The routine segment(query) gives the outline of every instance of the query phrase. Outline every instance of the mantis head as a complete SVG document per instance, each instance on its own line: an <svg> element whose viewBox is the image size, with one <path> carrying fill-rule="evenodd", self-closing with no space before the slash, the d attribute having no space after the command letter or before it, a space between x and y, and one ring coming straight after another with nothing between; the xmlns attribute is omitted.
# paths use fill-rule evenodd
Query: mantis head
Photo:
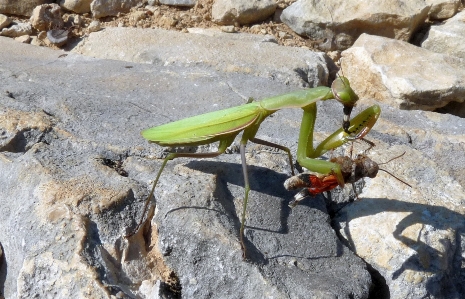
<svg viewBox="0 0 465 299"><path fill-rule="evenodd" d="M345 132L349 133L348 129L350 125L350 115L352 110L359 98L358 97L350 86L349 80L346 77L340 76L332 83L331 89L335 99L344 105L344 110L343 108L344 115L343 124L342 126Z"/></svg>

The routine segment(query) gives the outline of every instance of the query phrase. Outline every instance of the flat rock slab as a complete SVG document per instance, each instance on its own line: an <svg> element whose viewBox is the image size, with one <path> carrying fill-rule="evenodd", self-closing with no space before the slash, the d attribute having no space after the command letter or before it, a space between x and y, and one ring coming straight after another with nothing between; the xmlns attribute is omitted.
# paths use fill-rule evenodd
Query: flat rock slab
<svg viewBox="0 0 465 299"><path fill-rule="evenodd" d="M181 293L184 298L308 297L342 297L367 298L371 284L365 263L340 243L331 227L323 199L319 197L290 211L287 205L293 196L281 186L290 171L286 156L261 147L249 146L248 157L252 189L247 218L248 224L246 232L249 261L242 261L238 239L239 218L244 190L239 155L224 155L219 158L199 161L188 159L170 162L156 191L157 205L152 226L127 239L123 236L133 231L141 216L142 208L152 180L161 163L153 158L163 156L162 147L148 145L139 135L142 129L193 115L246 103L239 93L259 99L291 91L288 86L265 78L233 72L221 73L206 67L147 64L98 59L21 44L6 38L0 38L1 114L0 173L2 210L0 240L3 250L0 291L8 298L48 297L107 298L111 295L150 297L181 288ZM301 110L281 111L263 124L258 136L288 146L295 152ZM317 131L326 134L339 128L342 107L337 103L324 103ZM171 284L169 289L160 279Z"/></svg>
<svg viewBox="0 0 465 299"><path fill-rule="evenodd" d="M281 83L288 84L298 87L315 87L321 85L327 85L330 71L327 66L329 60L325 54L317 53L301 48L294 48L279 46L272 36L263 36L240 33L224 33L217 30L191 29L191 33L183 33L158 29L120 28L107 28L101 31L92 33L74 48L73 52L99 58L121 60L131 62L155 64L159 66L172 65L191 67L205 66L226 73L240 73L253 75L276 80Z"/></svg>

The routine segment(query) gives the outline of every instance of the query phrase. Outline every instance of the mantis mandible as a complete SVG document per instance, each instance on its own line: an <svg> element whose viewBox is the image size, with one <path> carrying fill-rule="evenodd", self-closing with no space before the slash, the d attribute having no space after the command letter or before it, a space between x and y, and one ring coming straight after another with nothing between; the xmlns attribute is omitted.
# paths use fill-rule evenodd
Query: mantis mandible
<svg viewBox="0 0 465 299"><path fill-rule="evenodd" d="M241 217L240 238L241 247L245 256L244 233L246 210L250 188L245 153L245 148L248 141L280 149L287 153L293 176L294 174L292 158L289 148L270 142L256 138L255 136L262 122L269 116L279 110L289 108L302 108L303 112L299 136L297 154L297 160L300 165L312 171L324 174L332 174L336 175L339 185L344 186L344 181L339 164L315 159L328 151L354 139L363 138L370 130L377 120L380 114L380 107L376 105L370 107L362 112L349 122L350 112L359 98L350 87L348 79L344 77L339 77L333 82L332 87L319 87L302 90L226 109L195 116L144 130L140 133L145 139L162 146L174 147L183 146L196 146L219 142L218 151L207 153L169 153L163 162L154 182L150 193L145 203L141 221L136 228L136 232L143 221L146 210L162 172L168 161L179 157L202 158L210 158L223 154L241 131L240 151L243 171L245 192ZM316 102L329 99L336 99L344 105L344 119L342 127L327 138L314 149L313 143L313 133L317 113Z"/></svg>

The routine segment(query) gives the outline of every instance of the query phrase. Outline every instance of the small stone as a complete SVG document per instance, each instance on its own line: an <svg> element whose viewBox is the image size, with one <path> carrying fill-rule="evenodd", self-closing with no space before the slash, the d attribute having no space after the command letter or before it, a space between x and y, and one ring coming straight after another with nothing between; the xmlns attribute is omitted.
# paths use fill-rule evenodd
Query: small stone
<svg viewBox="0 0 465 299"><path fill-rule="evenodd" d="M91 22L88 27L88 33L95 32L99 31L101 28L101 23L97 20L95 20ZM119 27L119 24L118 25Z"/></svg>
<svg viewBox="0 0 465 299"><path fill-rule="evenodd" d="M73 24L78 25L78 26L82 24L83 20L83 17L79 15L74 15Z"/></svg>
<svg viewBox="0 0 465 299"><path fill-rule="evenodd" d="M16 37L24 35L31 35L32 33L32 27L30 23L15 23L15 24L7 28L3 28L1 32L0 31L0 35L10 37Z"/></svg>
<svg viewBox="0 0 465 299"><path fill-rule="evenodd" d="M147 15L145 11L134 11L136 12L132 12L129 16L129 19L135 22L137 22L141 20L146 19Z"/></svg>
<svg viewBox="0 0 465 299"><path fill-rule="evenodd" d="M278 33L278 37L281 38L286 38L287 37L287 33L283 31L279 31Z"/></svg>
<svg viewBox="0 0 465 299"><path fill-rule="evenodd" d="M32 45L39 46L43 46L44 44L45 43L36 36L33 36L31 39L30 44Z"/></svg>
<svg viewBox="0 0 465 299"><path fill-rule="evenodd" d="M10 25L12 21L11 20L8 16L1 14L0 15L0 31L4 28Z"/></svg>
<svg viewBox="0 0 465 299"><path fill-rule="evenodd" d="M29 43L31 41L31 37L28 35L21 35L23 36L16 37L15 40L22 43Z"/></svg>
<svg viewBox="0 0 465 299"><path fill-rule="evenodd" d="M202 19L201 17L196 15L192 15L191 18L192 21L196 22L200 22Z"/></svg>
<svg viewBox="0 0 465 299"><path fill-rule="evenodd" d="M121 28L121 27L125 27L123 22L119 22L117 26Z"/></svg>
<svg viewBox="0 0 465 299"><path fill-rule="evenodd" d="M221 31L228 33L232 33L236 32L235 27L232 25L228 25L230 26L221 26Z"/></svg>
<svg viewBox="0 0 465 299"><path fill-rule="evenodd" d="M161 4L176 6L185 7L192 7L196 4L196 0L159 0L158 2Z"/></svg>
<svg viewBox="0 0 465 299"><path fill-rule="evenodd" d="M51 4L45 4L37 6L33 11L30 20L32 27L38 31L62 28L64 24L63 20L61 16L61 9L59 5L53 3Z"/></svg>
<svg viewBox="0 0 465 299"><path fill-rule="evenodd" d="M174 27L177 23L178 21L172 17L168 16L163 16L160 20L162 25L164 25L166 27Z"/></svg>
<svg viewBox="0 0 465 299"><path fill-rule="evenodd" d="M153 13L155 13L155 11L158 11L158 7L153 6L149 5L148 5L144 8Z"/></svg>
<svg viewBox="0 0 465 299"><path fill-rule="evenodd" d="M53 44L59 47L60 46L64 45L68 41L68 37L69 31L67 30L57 29L53 29L55 30L51 30L47 31L47 37L51 44Z"/></svg>

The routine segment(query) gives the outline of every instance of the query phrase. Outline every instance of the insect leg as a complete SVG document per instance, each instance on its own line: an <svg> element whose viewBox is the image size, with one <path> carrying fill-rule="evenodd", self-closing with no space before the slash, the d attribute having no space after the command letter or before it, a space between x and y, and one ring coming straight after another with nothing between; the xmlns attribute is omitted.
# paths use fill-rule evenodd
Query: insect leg
<svg viewBox="0 0 465 299"><path fill-rule="evenodd" d="M234 141L235 135L228 138L221 140L217 152L205 153L171 153L165 158L153 184L151 191L145 202L142 214L142 217L135 230L129 234L124 237L128 238L134 235L140 228L144 220L145 215L146 211L151 199L154 194L155 188L164 169L168 161L177 158L181 157L194 158L212 158L220 155L224 153L228 146Z"/></svg>
<svg viewBox="0 0 465 299"><path fill-rule="evenodd" d="M253 138L249 140L254 143L276 148L286 152L288 156L289 160L289 165L290 163L292 175L295 175L294 169L291 152L290 153L290 149L284 146L274 143L260 139L256 138Z"/></svg>

